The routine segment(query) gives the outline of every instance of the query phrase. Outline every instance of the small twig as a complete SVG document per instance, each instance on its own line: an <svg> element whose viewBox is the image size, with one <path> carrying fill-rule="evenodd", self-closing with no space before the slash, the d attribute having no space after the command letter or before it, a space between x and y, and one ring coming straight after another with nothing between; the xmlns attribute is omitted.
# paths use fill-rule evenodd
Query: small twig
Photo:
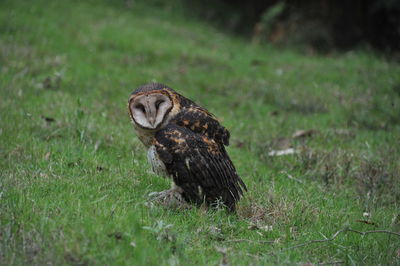
<svg viewBox="0 0 400 266"><path fill-rule="evenodd" d="M376 226L376 223L366 220L363 220L359 219L355 221L357 222L364 223L365 224L372 225Z"/></svg>
<svg viewBox="0 0 400 266"><path fill-rule="evenodd" d="M281 252L284 251L292 249L301 247L315 243L327 242L332 241L341 233L349 231L350 232L354 232L363 235L365 235L373 233L383 233L392 234L398 236L400 236L400 233L390 231L386 230L375 230L362 232L362 231L355 230L351 228L345 228L338 231L330 238L317 240L313 240L303 243L286 248L281 250Z"/></svg>
<svg viewBox="0 0 400 266"><path fill-rule="evenodd" d="M224 241L227 242L232 242L234 243L245 242L259 244L273 244L276 242L272 240L273 241L267 240L257 240L241 239L231 239L229 240Z"/></svg>
<svg viewBox="0 0 400 266"><path fill-rule="evenodd" d="M305 246L314 243L320 243L332 241L337 238L337 237L340 233L347 232L352 232L360 234L364 236L365 235L375 233L385 233L400 236L400 233L395 232L387 230L380 230L364 231L366 232L356 230L351 228L345 228L338 231L334 234L333 234L331 238L327 238L323 239L313 240L303 243L286 248L281 250L281 252L284 251L288 250ZM246 242L256 244L273 244L277 242L273 240L261 240L239 239L231 239L229 240L224 241L227 242L231 242L235 243Z"/></svg>
<svg viewBox="0 0 400 266"><path fill-rule="evenodd" d="M342 229L338 231L331 237L331 238L319 240L312 240L301 244L295 245L285 249L280 250L283 251L284 251L292 249L297 248L308 245L314 243L318 243L331 241L335 239L340 233L345 231L348 229Z"/></svg>
<svg viewBox="0 0 400 266"><path fill-rule="evenodd" d="M302 184L304 183L304 181L299 179L295 178L291 175L285 171L281 171L281 173L286 174L287 177L292 180Z"/></svg>
<svg viewBox="0 0 400 266"><path fill-rule="evenodd" d="M363 235L374 233L383 233L392 234L400 237L400 233L395 232L386 230L378 230L366 231L364 232L355 230L351 228L348 228L347 231L349 231L357 233Z"/></svg>

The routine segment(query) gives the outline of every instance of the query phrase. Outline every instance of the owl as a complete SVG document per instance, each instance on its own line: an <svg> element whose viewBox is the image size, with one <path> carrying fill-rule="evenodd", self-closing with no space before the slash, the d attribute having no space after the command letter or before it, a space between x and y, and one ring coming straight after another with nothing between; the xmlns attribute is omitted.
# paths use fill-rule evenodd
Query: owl
<svg viewBox="0 0 400 266"><path fill-rule="evenodd" d="M227 153L225 146L229 145L230 134L209 111L181 95L172 89L160 83L150 83L136 89L130 96L128 102L129 114L138 137L148 150L147 157L155 173L172 179L172 189L151 194L167 205L174 201L174 206L191 204L212 206L216 204L223 203L229 210L234 211L236 204L243 195L243 191L247 191L246 185L238 175L234 166Z"/></svg>

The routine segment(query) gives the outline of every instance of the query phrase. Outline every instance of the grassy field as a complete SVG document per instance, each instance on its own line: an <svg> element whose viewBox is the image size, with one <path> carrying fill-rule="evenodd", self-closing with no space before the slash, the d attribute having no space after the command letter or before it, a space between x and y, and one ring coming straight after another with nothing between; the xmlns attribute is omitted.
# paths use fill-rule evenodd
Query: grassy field
<svg viewBox="0 0 400 266"><path fill-rule="evenodd" d="M222 32L184 12L167 6L160 8L137 1L20 1L2 0L0 7L0 265L61 265L217 265L223 261L233 265L312 264L334 264L357 265L400 264L400 236L385 232L362 234L344 230L400 232L400 66L367 52L357 51L324 56L306 55L267 46L262 47ZM126 108L128 96L138 86L151 81L163 82L212 111L232 133L231 146L227 149L249 190L239 205L237 215L231 215L222 210L209 211L199 208L183 211L169 210L148 202L147 193L167 189L170 183L150 172L145 151L135 135ZM291 155L269 156L270 151L283 150L291 147L299 152Z"/></svg>

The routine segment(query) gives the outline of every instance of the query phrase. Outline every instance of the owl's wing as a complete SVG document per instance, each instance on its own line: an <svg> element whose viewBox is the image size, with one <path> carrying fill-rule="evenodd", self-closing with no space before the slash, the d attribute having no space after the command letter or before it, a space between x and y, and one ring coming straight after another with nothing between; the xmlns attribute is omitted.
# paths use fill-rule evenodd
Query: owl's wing
<svg viewBox="0 0 400 266"><path fill-rule="evenodd" d="M192 106L187 107L174 118L174 122L178 125L189 129L195 133L199 133L209 138L214 140L218 143L226 145L229 145L230 134L228 130L220 124L218 120L209 112L205 109L195 105L190 105Z"/></svg>
<svg viewBox="0 0 400 266"><path fill-rule="evenodd" d="M157 152L160 158L164 163L168 172L172 177L176 185L183 189L183 197L187 200L201 204L204 201L210 204L220 200L233 211L236 203L243 194L243 189L247 190L245 185L236 172L235 168L222 145L203 135L197 134L186 128L172 124L156 133L154 144Z"/></svg>

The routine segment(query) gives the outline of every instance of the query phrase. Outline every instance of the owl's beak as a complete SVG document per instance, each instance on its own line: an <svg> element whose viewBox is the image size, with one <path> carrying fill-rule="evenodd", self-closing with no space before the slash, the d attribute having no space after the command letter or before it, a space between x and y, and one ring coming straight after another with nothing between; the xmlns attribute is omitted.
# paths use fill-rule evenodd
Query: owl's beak
<svg viewBox="0 0 400 266"><path fill-rule="evenodd" d="M153 126L154 128L155 121L155 117L154 116L150 116L149 119L148 119L152 127Z"/></svg>

